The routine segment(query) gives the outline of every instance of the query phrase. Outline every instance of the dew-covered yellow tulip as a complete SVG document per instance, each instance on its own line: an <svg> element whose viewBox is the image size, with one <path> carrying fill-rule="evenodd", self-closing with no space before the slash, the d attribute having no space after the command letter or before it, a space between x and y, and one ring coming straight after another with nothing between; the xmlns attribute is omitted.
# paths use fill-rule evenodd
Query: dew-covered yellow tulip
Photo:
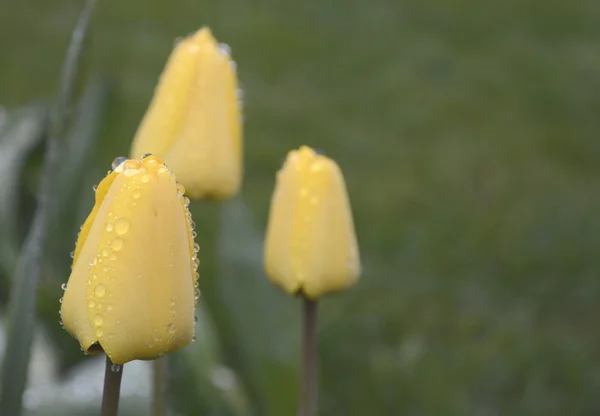
<svg viewBox="0 0 600 416"><path fill-rule="evenodd" d="M197 247L193 240L193 224L187 207L189 200L182 195L183 188L159 158L147 157L141 160L123 160L100 183L96 190L94 207L81 229L73 256L72 271L66 286L61 308L61 316L65 329L80 342L82 349L87 353L105 352L114 364L122 364L135 359L154 359L188 344L194 337L194 308L197 297Z"/></svg>
<svg viewBox="0 0 600 416"><path fill-rule="evenodd" d="M227 46L216 41L208 28L202 28L194 34L178 42L171 54L157 86L151 103L138 129L132 145L132 158L148 153L162 157L177 176L178 180L185 186L189 198L226 199L238 192L242 179L242 125L241 104L238 99L237 73Z"/></svg>
<svg viewBox="0 0 600 416"><path fill-rule="evenodd" d="M265 246L265 267L270 280L290 294L302 293L309 298L314 299L330 292L342 290L351 286L358 280L361 268L352 214L343 176L336 162L325 156L318 154L309 147L304 146L299 149L290 152L281 170L277 173L276 184L271 203Z"/></svg>

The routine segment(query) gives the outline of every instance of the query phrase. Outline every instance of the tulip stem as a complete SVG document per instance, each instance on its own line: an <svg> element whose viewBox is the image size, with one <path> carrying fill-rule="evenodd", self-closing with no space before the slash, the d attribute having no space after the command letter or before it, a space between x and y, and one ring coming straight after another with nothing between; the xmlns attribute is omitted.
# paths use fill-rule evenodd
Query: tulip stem
<svg viewBox="0 0 600 416"><path fill-rule="evenodd" d="M301 407L300 416L313 416L317 414L317 301L303 296L302 355L302 367L300 384L301 394Z"/></svg>
<svg viewBox="0 0 600 416"><path fill-rule="evenodd" d="M152 416L165 416L166 412L166 400L165 396L166 392L166 386L165 384L167 367L166 356L153 361L153 393Z"/></svg>
<svg viewBox="0 0 600 416"><path fill-rule="evenodd" d="M117 416L118 412L120 393L120 389L124 365L113 364L107 355L106 360L104 386L101 410L101 416Z"/></svg>

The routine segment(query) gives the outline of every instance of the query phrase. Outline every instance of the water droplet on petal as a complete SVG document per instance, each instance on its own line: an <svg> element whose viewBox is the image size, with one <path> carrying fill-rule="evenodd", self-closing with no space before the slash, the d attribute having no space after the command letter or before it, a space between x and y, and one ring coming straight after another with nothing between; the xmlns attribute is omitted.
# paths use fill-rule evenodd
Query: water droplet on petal
<svg viewBox="0 0 600 416"><path fill-rule="evenodd" d="M196 341L196 337L195 334L192 338L192 342L195 342Z"/></svg>
<svg viewBox="0 0 600 416"><path fill-rule="evenodd" d="M142 193L138 190L134 190L132 194L133 198L138 199L140 198L141 194Z"/></svg>
<svg viewBox="0 0 600 416"><path fill-rule="evenodd" d="M70 257L73 258L74 258L75 252L73 251L70 252Z"/></svg>
<svg viewBox="0 0 600 416"><path fill-rule="evenodd" d="M109 253L108 249L103 249L101 254L102 254L103 257L108 257L110 253Z"/></svg>
<svg viewBox="0 0 600 416"><path fill-rule="evenodd" d="M197 323L198 321L198 317L196 316L194 316L194 322Z"/></svg>
<svg viewBox="0 0 600 416"><path fill-rule="evenodd" d="M114 159L111 165L112 169L114 170L120 165L124 162L127 161L127 157L118 157Z"/></svg>
<svg viewBox="0 0 600 416"><path fill-rule="evenodd" d="M102 328L97 328L95 332L96 337L99 338L103 336L104 334L104 332Z"/></svg>
<svg viewBox="0 0 600 416"><path fill-rule="evenodd" d="M96 304L95 301L90 299L88 302L88 307L90 308L94 308Z"/></svg>
<svg viewBox="0 0 600 416"><path fill-rule="evenodd" d="M219 50L224 56L229 57L231 56L231 50L230 46L224 43L219 43L218 46Z"/></svg>
<svg viewBox="0 0 600 416"><path fill-rule="evenodd" d="M109 311L112 311L113 307L111 304L108 304L106 308L108 312Z"/></svg>
<svg viewBox="0 0 600 416"><path fill-rule="evenodd" d="M101 325L103 321L103 320L102 316L98 315L96 315L93 320L93 323L96 325Z"/></svg>
<svg viewBox="0 0 600 416"><path fill-rule="evenodd" d="M121 218L116 221L114 226L115 228L115 232L120 235L122 235L126 234L129 228L129 222L126 218Z"/></svg>
<svg viewBox="0 0 600 416"><path fill-rule="evenodd" d="M60 302L62 305L63 301L63 297L62 296L59 300L59 304Z"/></svg>
<svg viewBox="0 0 600 416"><path fill-rule="evenodd" d="M62 283L61 286L61 288L64 292L67 288L67 284L66 283Z"/></svg>
<svg viewBox="0 0 600 416"><path fill-rule="evenodd" d="M111 366L111 371L114 372L120 372L121 368L121 365L113 364Z"/></svg>
<svg viewBox="0 0 600 416"><path fill-rule="evenodd" d="M106 293L106 289L104 285L100 284L99 284L95 287L94 291L95 295L99 297L102 297Z"/></svg>
<svg viewBox="0 0 600 416"><path fill-rule="evenodd" d="M117 238L115 238L115 239L111 241L110 245L113 250L117 251L121 250L123 246L123 242L121 239Z"/></svg>
<svg viewBox="0 0 600 416"><path fill-rule="evenodd" d="M144 183L148 183L150 179L150 176L146 174L145 174L140 177L140 182Z"/></svg>
<svg viewBox="0 0 600 416"><path fill-rule="evenodd" d="M175 331L175 326L172 322L171 324L169 324L167 328L170 333L174 333Z"/></svg>
<svg viewBox="0 0 600 416"><path fill-rule="evenodd" d="M113 229L113 224L110 222L108 222L106 226L106 231L111 232Z"/></svg>

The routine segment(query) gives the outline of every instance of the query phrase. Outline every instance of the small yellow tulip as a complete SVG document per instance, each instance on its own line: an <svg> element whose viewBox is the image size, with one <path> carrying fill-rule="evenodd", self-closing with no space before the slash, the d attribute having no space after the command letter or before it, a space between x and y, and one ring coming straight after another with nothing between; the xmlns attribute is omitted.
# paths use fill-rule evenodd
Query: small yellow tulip
<svg viewBox="0 0 600 416"><path fill-rule="evenodd" d="M197 296L197 248L193 240L193 224L187 207L189 200L182 195L183 189L169 169L157 157L147 157L141 160L123 160L100 183L96 191L94 207L84 224L77 240L72 269L61 304L61 316L65 329L80 342L82 349L87 353L105 352L114 364L122 364L135 359L154 359L187 345L194 337L194 307Z"/></svg>
<svg viewBox="0 0 600 416"><path fill-rule="evenodd" d="M132 157L139 157L148 152L163 158L173 170L191 198L226 199L238 192L242 179L242 119L235 66L227 47L217 43L208 28L203 28L191 36L179 41L171 54L155 91L154 96L134 139L131 152Z"/></svg>
<svg viewBox="0 0 600 416"><path fill-rule="evenodd" d="M265 267L270 280L290 294L302 293L309 298L314 299L328 293L346 289L357 282L360 272L360 261L352 214L342 173L335 161L314 152L311 148L304 146L299 149L290 152L282 168L277 174L275 190L272 198L265 245Z"/></svg>

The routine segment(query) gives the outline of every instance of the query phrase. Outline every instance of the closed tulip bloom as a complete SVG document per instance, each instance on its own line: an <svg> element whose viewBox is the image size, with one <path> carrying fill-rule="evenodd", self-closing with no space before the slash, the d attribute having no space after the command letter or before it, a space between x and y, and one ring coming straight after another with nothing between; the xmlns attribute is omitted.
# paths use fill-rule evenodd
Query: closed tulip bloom
<svg viewBox="0 0 600 416"><path fill-rule="evenodd" d="M150 105L138 129L132 145L132 158L148 153L162 157L175 172L179 181L184 185L189 198L226 199L238 192L242 179L242 119L235 66L230 56L228 46L217 43L208 28L202 28L193 35L178 42L173 51L162 74Z"/></svg>
<svg viewBox="0 0 600 416"><path fill-rule="evenodd" d="M315 299L325 294L345 289L356 283L360 273L360 262L351 209L342 173L335 161L325 156L315 153L311 148L305 146L290 152L282 168L277 174L275 189L272 197L265 246L265 267L270 280L290 294L302 294L311 299Z"/></svg>
<svg viewBox="0 0 600 416"><path fill-rule="evenodd" d="M148 157L141 160L126 160L120 164L101 181L96 190L94 207L81 229L76 245L71 274L66 286L61 308L62 321L67 331L78 340L86 353L96 353L104 351L114 364L122 364L137 359L154 359L189 344L194 335L194 309L197 296L197 248L193 241L193 225L187 206L189 202L182 194L183 189L176 181L173 174L158 158Z"/></svg>

